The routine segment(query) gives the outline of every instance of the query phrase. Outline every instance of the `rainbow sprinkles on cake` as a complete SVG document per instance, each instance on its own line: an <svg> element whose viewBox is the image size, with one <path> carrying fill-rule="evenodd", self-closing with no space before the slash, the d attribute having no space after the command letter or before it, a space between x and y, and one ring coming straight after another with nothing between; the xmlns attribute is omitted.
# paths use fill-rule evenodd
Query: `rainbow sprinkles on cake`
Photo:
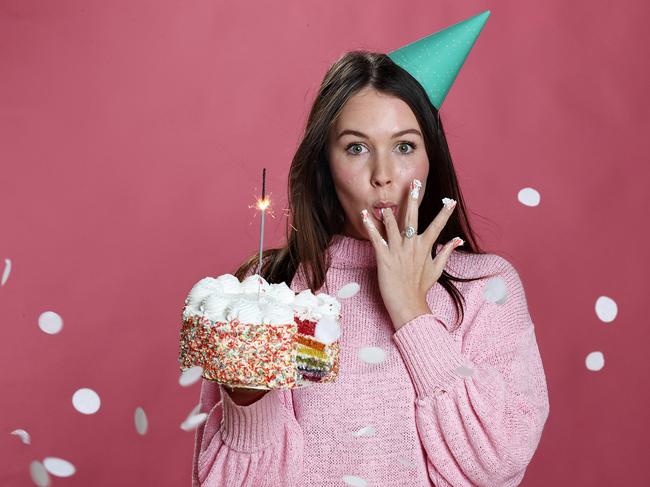
<svg viewBox="0 0 650 487"><path fill-rule="evenodd" d="M197 366L203 367L203 378L232 386L259 389L294 388L319 383L333 382L338 374L341 307L337 299L325 293L314 295L309 289L296 293L284 283L272 284L257 274L249 276L241 282L232 274L224 274L215 278L206 276L194 285L186 298L182 313L179 362L182 369Z"/></svg>

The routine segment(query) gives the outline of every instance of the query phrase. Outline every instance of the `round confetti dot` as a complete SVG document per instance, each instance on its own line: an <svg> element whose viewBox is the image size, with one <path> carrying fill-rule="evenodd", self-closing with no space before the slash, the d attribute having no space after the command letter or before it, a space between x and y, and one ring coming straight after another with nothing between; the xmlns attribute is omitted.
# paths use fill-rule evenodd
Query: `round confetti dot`
<svg viewBox="0 0 650 487"><path fill-rule="evenodd" d="M142 407L138 407L135 411L134 416L134 420L136 431L141 435L145 435L147 431L148 427L148 422L146 414Z"/></svg>
<svg viewBox="0 0 650 487"><path fill-rule="evenodd" d="M585 361L586 366L588 370L594 371L598 371L602 369L604 365L604 356L602 352L598 351L595 351L588 354Z"/></svg>
<svg viewBox="0 0 650 487"><path fill-rule="evenodd" d="M539 205L541 197L538 191L529 187L521 189L518 193L518 199L521 204L532 207Z"/></svg>
<svg viewBox="0 0 650 487"><path fill-rule="evenodd" d="M46 470L51 474L58 477L69 477L73 475L76 471L75 467L69 462L63 459L55 457L48 457L43 460L43 464Z"/></svg>
<svg viewBox="0 0 650 487"><path fill-rule="evenodd" d="M598 317L602 321L606 323L612 322L616 318L617 314L617 306L616 302L612 299L606 296L600 296L596 301L595 306L595 310Z"/></svg>
<svg viewBox="0 0 650 487"><path fill-rule="evenodd" d="M507 286L505 281L502 277L498 276L497 277L491 278L486 282L484 290L484 297L486 301L498 304L500 305L505 303L507 299Z"/></svg>
<svg viewBox="0 0 650 487"><path fill-rule="evenodd" d="M359 359L366 363L373 364L379 363L385 360L386 356L385 352L382 348L376 347L364 347L359 350L358 355Z"/></svg>
<svg viewBox="0 0 650 487"><path fill-rule="evenodd" d="M56 334L60 332L63 326L63 321L60 315L55 312L51 311L44 311L39 317L39 328L44 332L50 334Z"/></svg>
<svg viewBox="0 0 650 487"><path fill-rule="evenodd" d="M344 482L348 485L356 487L366 487L367 485L367 481L360 477L351 475L344 475L342 478L343 482Z"/></svg>
<svg viewBox="0 0 650 487"><path fill-rule="evenodd" d="M79 412L85 414L93 414L97 412L100 407L100 403L101 403L99 395L91 389L87 388L82 388L73 393L72 401L74 408Z"/></svg>
<svg viewBox="0 0 650 487"><path fill-rule="evenodd" d="M41 462L35 460L31 462L30 467L30 474L34 484L40 487L48 487L50 484L50 479L47 471L44 466Z"/></svg>
<svg viewBox="0 0 650 487"><path fill-rule="evenodd" d="M336 296L340 299L345 299L350 298L357 294L360 289L360 285L354 281L343 286L338 292Z"/></svg>
<svg viewBox="0 0 650 487"><path fill-rule="evenodd" d="M21 440L24 444L29 444L31 443L31 439L29 434L26 430L22 429L17 429L13 431L12 430L11 434L19 436Z"/></svg>
<svg viewBox="0 0 650 487"><path fill-rule="evenodd" d="M462 366L461 366L456 369L456 373L461 376L466 377L471 377L474 373L474 369L468 367Z"/></svg>
<svg viewBox="0 0 650 487"><path fill-rule="evenodd" d="M5 260L5 265L1 280L0 281L0 286L4 285L6 282L10 274L11 270L11 260L7 258Z"/></svg>
<svg viewBox="0 0 650 487"><path fill-rule="evenodd" d="M341 329L339 323L332 318L324 317L318 321L315 327L314 336L316 340L327 345L339 339L341 334Z"/></svg>
<svg viewBox="0 0 650 487"><path fill-rule="evenodd" d="M207 413L198 413L200 414L191 415L182 423L180 427L185 431L191 431L204 422L207 418Z"/></svg>
<svg viewBox="0 0 650 487"><path fill-rule="evenodd" d="M204 369L200 366L194 366L183 370L179 378L179 385L186 387L195 383L201 378Z"/></svg>
<svg viewBox="0 0 650 487"><path fill-rule="evenodd" d="M356 437L363 436L372 436L376 435L376 431L374 427L370 426L366 426L352 433L352 435Z"/></svg>

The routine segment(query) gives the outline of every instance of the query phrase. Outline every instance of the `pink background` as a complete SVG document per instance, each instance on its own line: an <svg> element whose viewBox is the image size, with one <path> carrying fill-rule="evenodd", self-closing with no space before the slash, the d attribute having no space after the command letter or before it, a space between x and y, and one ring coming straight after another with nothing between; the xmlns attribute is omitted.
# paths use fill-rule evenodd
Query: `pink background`
<svg viewBox="0 0 650 487"><path fill-rule="evenodd" d="M78 468L73 478L53 478L53 485L82 486L144 485L189 486L194 435L178 427L198 401L199 384L184 388L178 384L178 345L181 304L192 284L202 277L230 272L259 246L259 214L249 208L260 194L261 168L265 166L276 218L267 218L266 246L279 244L284 235L287 172L313 98L328 66L346 50L362 48L387 52L490 8L492 14L440 111L465 197L484 247L509 259L522 276L548 380L551 414L522 486L650 485L647 462L649 393L648 382L648 153L650 149L649 71L645 46L650 45L648 2L526 1L238 1L176 0L66 1L0 0L0 275L8 258L12 264L10 276L0 290L0 422L0 485L30 486L29 463L50 456L65 458ZM95 415L83 415L72 409L71 396L81 386L97 390L103 403ZM611 323L600 322L594 310L596 299L604 295L616 300L619 316ZM38 316L49 309L63 316L64 328L51 336L38 329ZM519 189L533 187L542 194L540 206L528 207L516 200ZM586 369L585 358L591 351L603 351L606 366L597 373ZM138 405L148 413L149 432L138 436L132 420ZM33 438L26 446L10 431L24 427Z"/></svg>

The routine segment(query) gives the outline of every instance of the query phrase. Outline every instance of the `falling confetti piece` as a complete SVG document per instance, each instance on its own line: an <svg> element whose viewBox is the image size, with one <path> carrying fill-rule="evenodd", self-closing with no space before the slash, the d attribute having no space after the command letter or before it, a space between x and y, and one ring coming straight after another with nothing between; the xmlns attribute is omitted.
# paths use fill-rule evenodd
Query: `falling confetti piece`
<svg viewBox="0 0 650 487"><path fill-rule="evenodd" d="M42 313L39 317L39 328L44 332L50 334L56 334L60 332L63 326L63 321L60 315L55 312L51 311L47 311Z"/></svg>
<svg viewBox="0 0 650 487"><path fill-rule="evenodd" d="M69 477L73 475L76 471L75 467L69 462L63 459L55 457L48 457L43 460L43 464L46 470L51 474L58 477Z"/></svg>
<svg viewBox="0 0 650 487"><path fill-rule="evenodd" d="M201 406L200 402L199 404L197 404L189 414L188 417L194 415L198 414L200 410Z"/></svg>
<svg viewBox="0 0 650 487"><path fill-rule="evenodd" d="M135 427L137 432L141 435L145 435L147 431L148 427L148 422L146 414L142 407L138 407L135 411L134 417Z"/></svg>
<svg viewBox="0 0 650 487"><path fill-rule="evenodd" d="M519 202L527 206L538 206L540 202L541 197L539 192L532 188L528 187L521 189L518 193L518 198Z"/></svg>
<svg viewBox="0 0 650 487"><path fill-rule="evenodd" d="M616 302L612 299L606 296L601 296L596 300L595 309L597 315L600 320L606 323L612 322L616 318L618 309Z"/></svg>
<svg viewBox="0 0 650 487"><path fill-rule="evenodd" d="M316 340L325 344L328 345L340 338L341 330L339 323L335 320L327 317L324 317L318 321L315 327L314 336Z"/></svg>
<svg viewBox="0 0 650 487"><path fill-rule="evenodd" d="M507 286L504 279L498 276L488 280L485 286L484 291L484 297L486 301L495 303L501 305L505 303L507 299Z"/></svg>
<svg viewBox="0 0 650 487"><path fill-rule="evenodd" d="M356 437L363 436L373 436L377 433L376 432L375 428L371 426L366 426L357 431L352 433L352 435Z"/></svg>
<svg viewBox="0 0 650 487"><path fill-rule="evenodd" d="M42 487L48 487L50 484L50 479L47 471L44 466L41 462L35 460L31 462L30 467L30 471L31 477L33 481L37 486Z"/></svg>
<svg viewBox="0 0 650 487"><path fill-rule="evenodd" d="M474 369L468 367L462 366L461 366L456 369L456 373L464 377L469 377L473 375L474 373Z"/></svg>
<svg viewBox="0 0 650 487"><path fill-rule="evenodd" d="M356 487L365 487L367 486L367 482L362 478L357 476L349 475L344 475L342 478L343 482L344 482L348 485Z"/></svg>
<svg viewBox="0 0 650 487"><path fill-rule="evenodd" d="M99 395L91 389L87 388L79 388L73 395L72 400L74 408L79 412L85 414L93 414L97 412L101 403Z"/></svg>
<svg viewBox="0 0 650 487"><path fill-rule="evenodd" d="M410 469L412 469L416 468L417 464L413 461L403 457L400 457L398 460L399 463L404 466Z"/></svg>
<svg viewBox="0 0 650 487"><path fill-rule="evenodd" d="M191 431L204 422L207 418L207 413L201 413L189 416L180 426L184 431Z"/></svg>
<svg viewBox="0 0 650 487"><path fill-rule="evenodd" d="M11 434L19 436L23 443L25 444L29 444L31 443L31 439L29 434L26 430L22 429L17 429L13 431L12 430Z"/></svg>
<svg viewBox="0 0 650 487"><path fill-rule="evenodd" d="M386 354L384 350L378 347L362 347L358 353L358 357L363 361L370 364L374 364L379 363L385 360Z"/></svg>
<svg viewBox="0 0 650 487"><path fill-rule="evenodd" d="M585 361L587 369L593 371L598 371L602 369L604 365L604 356L602 352L598 351L595 351L588 354Z"/></svg>
<svg viewBox="0 0 650 487"><path fill-rule="evenodd" d="M11 270L11 260L7 258L5 258L5 266L2 277L0 282L0 286L4 285L6 282L10 274Z"/></svg>
<svg viewBox="0 0 650 487"><path fill-rule="evenodd" d="M350 298L357 294L360 289L360 285L354 281L343 286L338 292L336 296L340 299L345 299Z"/></svg>
<svg viewBox="0 0 650 487"><path fill-rule="evenodd" d="M195 383L202 377L203 369L201 366L194 366L183 370L179 378L179 385L186 387Z"/></svg>

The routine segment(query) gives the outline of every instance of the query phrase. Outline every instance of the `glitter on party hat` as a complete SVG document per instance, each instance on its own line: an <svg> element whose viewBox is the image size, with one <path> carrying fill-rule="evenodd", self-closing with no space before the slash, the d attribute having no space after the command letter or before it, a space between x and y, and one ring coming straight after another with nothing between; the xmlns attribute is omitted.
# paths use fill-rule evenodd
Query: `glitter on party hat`
<svg viewBox="0 0 650 487"><path fill-rule="evenodd" d="M485 24L490 14L488 10L477 15L413 42L387 54L391 60L410 73L423 87L427 93L432 104L439 109Z"/></svg>

